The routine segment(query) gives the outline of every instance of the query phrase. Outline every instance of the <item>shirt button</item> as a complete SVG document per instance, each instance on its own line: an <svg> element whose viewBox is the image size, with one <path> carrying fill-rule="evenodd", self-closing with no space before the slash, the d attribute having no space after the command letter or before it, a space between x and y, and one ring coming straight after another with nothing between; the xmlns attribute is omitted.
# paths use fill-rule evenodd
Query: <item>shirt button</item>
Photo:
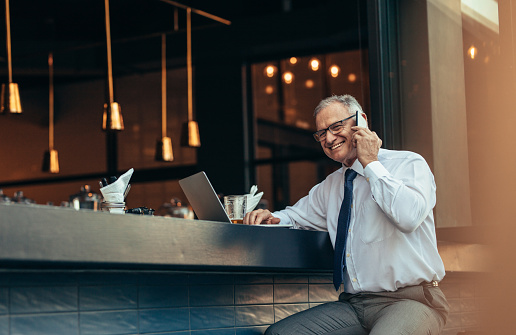
<svg viewBox="0 0 516 335"><path fill-rule="evenodd" d="M352 281L355 282L358 280L355 278L353 278Z"/></svg>
<svg viewBox="0 0 516 335"><path fill-rule="evenodd" d="M350 254L349 253L345 256L350 257Z"/></svg>
<svg viewBox="0 0 516 335"><path fill-rule="evenodd" d="M353 204L351 204L351 208L353 208Z"/></svg>
<svg viewBox="0 0 516 335"><path fill-rule="evenodd" d="M369 182L369 178L366 178L366 181Z"/></svg>
<svg viewBox="0 0 516 335"><path fill-rule="evenodd" d="M348 232L351 233L351 229L349 229Z"/></svg>

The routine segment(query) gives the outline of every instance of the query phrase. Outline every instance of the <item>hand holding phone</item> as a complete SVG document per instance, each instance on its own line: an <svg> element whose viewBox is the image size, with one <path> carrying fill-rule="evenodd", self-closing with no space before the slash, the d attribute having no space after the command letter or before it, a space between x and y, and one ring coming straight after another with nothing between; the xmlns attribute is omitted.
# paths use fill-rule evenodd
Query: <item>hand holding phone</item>
<svg viewBox="0 0 516 335"><path fill-rule="evenodd" d="M356 131L353 135L353 143L357 151L357 158L364 168L371 162L378 160L378 153L382 143L381 139L377 135L374 131L369 130L366 119L363 116L359 111L356 111L356 126L364 128Z"/></svg>

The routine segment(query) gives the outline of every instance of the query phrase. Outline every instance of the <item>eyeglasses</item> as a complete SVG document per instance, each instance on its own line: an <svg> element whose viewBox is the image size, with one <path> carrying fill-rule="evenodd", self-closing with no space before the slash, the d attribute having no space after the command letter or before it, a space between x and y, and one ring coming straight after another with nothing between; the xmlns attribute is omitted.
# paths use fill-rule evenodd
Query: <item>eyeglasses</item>
<svg viewBox="0 0 516 335"><path fill-rule="evenodd" d="M329 131L334 135L339 133L343 130L345 125L345 121L355 117L355 115L352 115L352 116L336 122L332 124L328 127L326 128L313 133L314 139L318 142L325 140L326 136L326 132Z"/></svg>

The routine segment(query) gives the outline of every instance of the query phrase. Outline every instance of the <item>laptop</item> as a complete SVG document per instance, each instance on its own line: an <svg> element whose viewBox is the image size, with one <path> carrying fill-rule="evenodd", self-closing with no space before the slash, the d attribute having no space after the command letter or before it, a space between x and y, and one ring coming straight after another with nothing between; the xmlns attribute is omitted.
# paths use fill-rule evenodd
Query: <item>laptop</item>
<svg viewBox="0 0 516 335"><path fill-rule="evenodd" d="M224 222L231 223L231 222L223 206L204 171L203 171L178 181L198 219L203 220Z"/></svg>

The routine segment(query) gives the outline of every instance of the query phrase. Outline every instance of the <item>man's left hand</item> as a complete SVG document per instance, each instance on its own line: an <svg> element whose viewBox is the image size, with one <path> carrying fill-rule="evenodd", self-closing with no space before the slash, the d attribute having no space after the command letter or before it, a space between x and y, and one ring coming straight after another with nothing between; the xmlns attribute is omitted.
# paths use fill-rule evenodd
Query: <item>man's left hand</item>
<svg viewBox="0 0 516 335"><path fill-rule="evenodd" d="M357 150L357 158L364 168L370 163L378 160L378 153L380 148L382 144L382 140L379 138L375 132L363 127L353 126L351 130L355 131L352 138L353 144Z"/></svg>

